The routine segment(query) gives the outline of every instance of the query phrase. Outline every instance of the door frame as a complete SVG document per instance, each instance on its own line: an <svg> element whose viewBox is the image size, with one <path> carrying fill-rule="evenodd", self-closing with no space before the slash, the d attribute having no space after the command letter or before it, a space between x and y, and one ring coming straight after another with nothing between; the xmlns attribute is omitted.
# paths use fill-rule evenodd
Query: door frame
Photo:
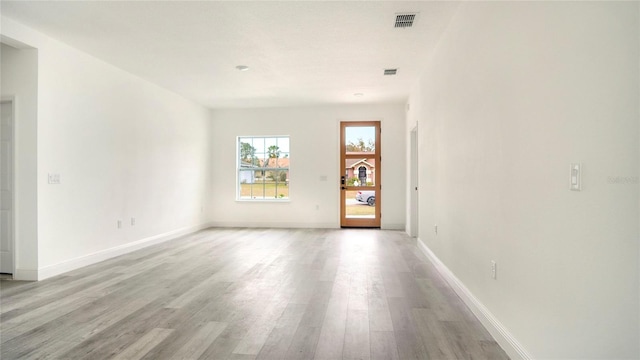
<svg viewBox="0 0 640 360"><path fill-rule="evenodd" d="M11 166L11 176L10 176L12 187L10 229L10 238L9 242L11 255L11 273L15 278L16 266L16 236L15 238L16 230L16 197L17 192L16 189L18 185L16 181L16 148L17 150L16 142L17 138L16 121L16 101L15 96L2 96L0 99L0 104L9 104L11 111L11 121L12 143L10 156Z"/></svg>
<svg viewBox="0 0 640 360"><path fill-rule="evenodd" d="M373 121L339 121L340 141L339 147L340 157L339 185L340 197L340 226L343 228L357 227L370 228L381 228L381 211L382 207L381 194L381 131L381 120L375 120ZM370 127L372 126L376 127L375 152L374 158L376 161L374 186L350 186L341 183L342 178L345 174L345 162L347 158L359 158L362 156L354 155L346 155L345 127ZM346 218L346 206L345 201L346 195L346 191L353 191L356 190L375 190L375 214L373 219L351 218Z"/></svg>
<svg viewBox="0 0 640 360"><path fill-rule="evenodd" d="M418 191L419 173L418 130L418 124L410 132L410 178L410 185L409 189L410 193L409 197L410 203L409 211L410 211L409 217L410 221L409 235L413 237L419 237L419 219L418 215L419 209L419 195Z"/></svg>

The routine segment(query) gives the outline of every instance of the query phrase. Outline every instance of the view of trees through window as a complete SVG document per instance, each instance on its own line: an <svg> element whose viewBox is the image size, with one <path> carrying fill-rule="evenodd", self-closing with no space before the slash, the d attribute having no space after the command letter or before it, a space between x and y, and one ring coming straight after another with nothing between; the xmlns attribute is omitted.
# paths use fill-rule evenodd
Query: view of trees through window
<svg viewBox="0 0 640 360"><path fill-rule="evenodd" d="M280 136L276 137L238 137L238 200L280 200L289 199L289 169L290 153L288 136Z"/></svg>
<svg viewBox="0 0 640 360"><path fill-rule="evenodd" d="M346 145L346 152L375 152L375 143L374 139L368 139L366 143L362 138L358 138L358 139L354 141L349 139Z"/></svg>

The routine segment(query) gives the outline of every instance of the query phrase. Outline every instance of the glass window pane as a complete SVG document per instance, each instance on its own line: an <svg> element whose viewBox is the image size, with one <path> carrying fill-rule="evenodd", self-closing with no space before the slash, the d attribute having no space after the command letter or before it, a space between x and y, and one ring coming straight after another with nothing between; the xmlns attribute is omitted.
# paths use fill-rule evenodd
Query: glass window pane
<svg viewBox="0 0 640 360"><path fill-rule="evenodd" d="M262 182L258 182L251 185L251 199L261 199L264 197L264 193L263 188L264 184Z"/></svg>
<svg viewBox="0 0 640 360"><path fill-rule="evenodd" d="M273 168L278 167L278 160L281 155L281 151L277 143L278 143L277 138L265 138L265 145L267 153L267 158L265 167Z"/></svg>
<svg viewBox="0 0 640 360"><path fill-rule="evenodd" d="M266 155L263 153L256 153L255 159L254 161L256 166L261 167L263 167L265 162Z"/></svg>
<svg viewBox="0 0 640 360"><path fill-rule="evenodd" d="M251 144L251 139L243 138L239 140L239 162L240 166L252 164L252 160L255 155L255 148Z"/></svg>
<svg viewBox="0 0 640 360"><path fill-rule="evenodd" d="M277 145L277 138L273 137L266 137L268 138L264 138L264 145L267 150L270 146L274 146Z"/></svg>
<svg viewBox="0 0 640 360"><path fill-rule="evenodd" d="M239 182L240 184L249 183L249 184L254 182L254 171L250 170L241 170L239 173Z"/></svg>
<svg viewBox="0 0 640 360"><path fill-rule="evenodd" d="M346 211L345 216L348 218L358 218L371 219L375 218L375 191L367 191L364 190L360 191L346 191L345 202L345 209Z"/></svg>
<svg viewBox="0 0 640 360"><path fill-rule="evenodd" d="M280 149L281 152L285 153L289 153L289 138L283 137L279 138L278 137L277 145Z"/></svg>
<svg viewBox="0 0 640 360"><path fill-rule="evenodd" d="M275 182L276 183L276 187L275 196L279 199L285 199L289 198L288 175L288 171L282 170L278 172L278 175Z"/></svg>
<svg viewBox="0 0 640 360"><path fill-rule="evenodd" d="M238 175L239 187L239 195L240 199L251 199L251 186L254 181L254 171L241 170Z"/></svg>
<svg viewBox="0 0 640 360"><path fill-rule="evenodd" d="M265 153L264 138L253 138L253 146L256 150L257 153Z"/></svg>
<svg viewBox="0 0 640 360"><path fill-rule="evenodd" d="M358 127L354 126L345 127L345 145L347 154L352 153L375 153L375 143L376 139L375 128L374 126L362 126Z"/></svg>
<svg viewBox="0 0 640 360"><path fill-rule="evenodd" d="M352 186L375 186L376 166L375 158L359 158L357 159L345 159L345 172L347 180L347 185Z"/></svg>

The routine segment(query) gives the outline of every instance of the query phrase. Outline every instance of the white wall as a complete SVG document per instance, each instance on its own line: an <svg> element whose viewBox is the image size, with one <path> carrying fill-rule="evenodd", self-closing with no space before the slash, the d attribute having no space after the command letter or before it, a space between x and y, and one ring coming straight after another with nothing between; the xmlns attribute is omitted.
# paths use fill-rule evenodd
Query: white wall
<svg viewBox="0 0 640 360"><path fill-rule="evenodd" d="M14 266L15 270L14 279L33 279L37 276L38 260L37 226L33 225L37 223L37 186L36 182L37 162L36 156L37 112L37 91L38 81L37 74L38 54L36 49L19 49L2 44L0 52L0 67L1 71L0 82L1 97L13 97L15 111L14 118L15 137L14 150L14 199L15 203L14 216L14 238L21 240L16 242L14 249L16 255Z"/></svg>
<svg viewBox="0 0 640 360"><path fill-rule="evenodd" d="M207 205L210 171L210 110L12 21L2 18L2 35L38 48L37 158L38 218L38 266L40 279L148 244L182 232L192 231L208 223L208 214L203 210ZM47 173L60 173L61 185L48 185ZM135 226L130 225L132 216L137 220ZM116 223L120 219L123 225L119 230Z"/></svg>
<svg viewBox="0 0 640 360"><path fill-rule="evenodd" d="M341 175L339 163L339 121L364 120L381 120L382 136L382 212L381 227L389 229L405 229L405 161L404 106L399 105L366 105L224 110L214 110L213 115L213 162L215 174L213 181L212 216L213 224L220 226L318 227L339 228L339 179ZM236 202L235 197L235 176L236 136L291 135L290 202L280 203ZM326 175L327 181L319 180Z"/></svg>
<svg viewBox="0 0 640 360"><path fill-rule="evenodd" d="M407 128L419 121L420 153L420 239L535 359L595 358L639 358L639 203L638 175L639 167L639 3L591 2L476 2L463 4L447 30L411 97ZM568 191L569 163L584 163L583 192ZM491 279L490 260L498 261L498 280ZM437 237L432 225L439 224Z"/></svg>

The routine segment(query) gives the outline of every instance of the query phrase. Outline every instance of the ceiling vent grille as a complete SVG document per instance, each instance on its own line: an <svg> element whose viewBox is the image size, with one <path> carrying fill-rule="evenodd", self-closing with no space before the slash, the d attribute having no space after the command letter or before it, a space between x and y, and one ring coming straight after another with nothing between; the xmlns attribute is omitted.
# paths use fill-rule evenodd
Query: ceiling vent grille
<svg viewBox="0 0 640 360"><path fill-rule="evenodd" d="M412 27L413 24L416 16L417 16L417 13L403 13L401 14L396 14L396 18L394 27L397 28L403 28Z"/></svg>
<svg viewBox="0 0 640 360"><path fill-rule="evenodd" d="M395 69L384 69L384 73L385 77L387 75L396 75L397 73L397 68L393 68Z"/></svg>

